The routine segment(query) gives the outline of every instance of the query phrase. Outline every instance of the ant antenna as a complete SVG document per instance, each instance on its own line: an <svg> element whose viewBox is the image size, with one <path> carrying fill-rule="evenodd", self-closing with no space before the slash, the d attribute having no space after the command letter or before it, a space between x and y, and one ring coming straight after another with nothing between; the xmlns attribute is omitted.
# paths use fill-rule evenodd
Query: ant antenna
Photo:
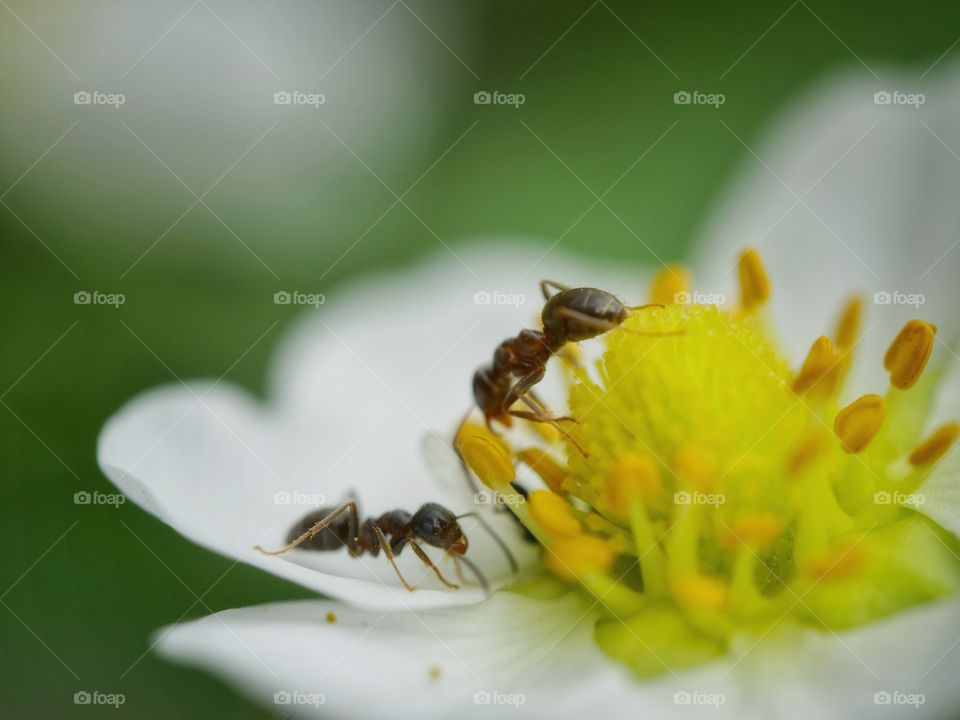
<svg viewBox="0 0 960 720"><path fill-rule="evenodd" d="M466 517L471 517L475 518L494 540L507 558L513 573L518 572L518 565L515 558L504 541L500 537L484 519L476 511L472 511L456 516L456 520ZM462 555L460 559L465 559ZM477 572L475 568L473 572Z"/></svg>

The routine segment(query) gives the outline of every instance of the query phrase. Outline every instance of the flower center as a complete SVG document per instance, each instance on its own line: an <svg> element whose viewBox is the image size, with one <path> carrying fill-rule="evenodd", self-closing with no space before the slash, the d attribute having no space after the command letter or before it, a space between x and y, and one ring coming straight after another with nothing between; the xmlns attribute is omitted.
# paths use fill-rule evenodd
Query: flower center
<svg viewBox="0 0 960 720"><path fill-rule="evenodd" d="M765 635L773 625L788 621L831 630L853 627L960 589L960 568L952 537L915 510L923 503L922 477L956 439L960 425L946 424L925 440L919 436L937 374L925 372L937 328L920 320L908 322L883 358L892 382L884 395L866 395L841 408L837 402L860 330L861 303L851 300L832 336L817 338L802 366L794 371L776 348L763 307L771 290L758 256L751 250L740 261L741 303L736 313L710 305L676 303L689 297L683 271L669 269L654 282L653 301L663 305L635 311L620 327L603 335L606 349L593 374L567 357L570 413L577 423L563 426L554 445L565 449L565 462L548 447L534 446L515 451L477 426L465 426L458 439L462 456L484 481L503 494L513 495L511 454L539 474L549 489L531 492L528 504L508 503L544 546L544 564L556 577L583 586L604 608L596 639L607 652L644 676L695 664L725 652L735 634Z"/></svg>

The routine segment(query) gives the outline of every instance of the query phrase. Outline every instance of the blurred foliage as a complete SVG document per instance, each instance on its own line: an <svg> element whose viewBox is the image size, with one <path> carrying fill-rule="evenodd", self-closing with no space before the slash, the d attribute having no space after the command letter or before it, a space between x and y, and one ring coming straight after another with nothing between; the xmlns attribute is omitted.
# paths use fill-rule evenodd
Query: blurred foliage
<svg viewBox="0 0 960 720"><path fill-rule="evenodd" d="M538 235L567 249L639 262L682 257L729 177L750 158L720 120L750 142L787 99L831 69L904 63L930 64L954 44L958 8L941 3L847 2L630 3L623 0L458 3L468 20L458 22L451 2L410 0L409 6L451 46L451 53L407 13L396 19L419 33L438 75L423 78L424 95L436 103L441 121L395 140L417 146L397 164L372 155L369 171L321 127L314 128L313 141L349 160L334 196L320 196L309 182L311 146L274 153L287 119L204 199L242 238L242 242L202 205L195 206L128 274L120 276L194 200L188 191L117 124L112 131L82 123L4 196L0 210L3 352L0 361L2 464L5 469L2 538L4 553L0 630L8 662L0 680L9 717L66 717L78 712L71 695L82 688L127 694L117 717L263 717L268 716L207 675L164 663L146 650L155 629L226 608L310 595L300 588L201 550L129 504L117 510L73 505L75 490L112 490L95 465L95 441L105 418L142 389L181 377L216 376L260 392L270 351L294 312L269 300L280 287L329 292L359 272L405 262L471 237ZM3 102L29 126L2 124L0 186L9 187L78 115L66 103L59 116L28 120L33 79L63 71L8 10L0 10L1 36L15 42L20 62L7 44ZM239 149L221 146L221 129L198 120L174 129L210 150L177 157L198 194L223 172ZM82 288L126 293L127 303L118 310L75 306L71 296ZM677 108L671 95L681 89L725 93L722 108ZM478 89L524 93L522 107L473 105ZM363 157L363 122L330 128ZM10 6L31 25L48 21L41 6L10 0ZM396 199L374 173L400 195L449 149L408 195L347 251ZM303 172L284 174L285 163L296 160ZM370 1L374 18L389 5ZM620 178L601 204L593 202ZM263 128L249 127L249 144ZM215 5L231 21L229 5ZM171 21L157 17L157 33Z"/></svg>

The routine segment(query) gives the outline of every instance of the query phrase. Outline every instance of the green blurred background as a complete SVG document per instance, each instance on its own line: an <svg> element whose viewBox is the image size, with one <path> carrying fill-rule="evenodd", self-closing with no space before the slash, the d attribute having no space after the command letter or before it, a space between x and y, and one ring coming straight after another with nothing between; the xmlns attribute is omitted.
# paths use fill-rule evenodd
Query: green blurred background
<svg viewBox="0 0 960 720"><path fill-rule="evenodd" d="M328 294L360 272L405 263L476 236L539 236L570 250L640 262L681 259L726 183L748 157L720 119L750 143L790 97L831 71L906 63L925 69L956 43L960 8L940 2L705 2L364 0L337 2L86 2L7 0L0 2L0 103L0 264L4 341L0 364L3 495L0 631L5 660L0 682L7 717L63 717L100 712L133 717L268 717L216 680L145 654L155 628L230 607L308 596L305 590L230 561L199 549L135 507L77 506L75 491L113 491L94 463L96 438L105 419L133 394L176 377L215 376L261 391L270 350L295 316L296 309L271 303L274 291L295 288ZM682 89L726 94L722 108L677 108L671 96ZM321 108L273 105L271 94L284 89L326 93ZM75 706L74 692L95 689L127 696L121 709ZM121 108L74 105L74 91L124 92ZM472 96L480 90L525 94L522 107L475 105ZM74 292L124 293L123 307L74 305ZM592 211L583 212L645 152L644 157Z"/></svg>

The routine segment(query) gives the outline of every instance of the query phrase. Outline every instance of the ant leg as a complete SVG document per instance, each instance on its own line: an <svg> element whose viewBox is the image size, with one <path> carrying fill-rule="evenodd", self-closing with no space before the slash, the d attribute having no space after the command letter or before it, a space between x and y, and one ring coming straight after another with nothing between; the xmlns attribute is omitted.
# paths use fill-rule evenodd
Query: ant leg
<svg viewBox="0 0 960 720"><path fill-rule="evenodd" d="M549 280L542 280L540 283L540 289L545 299L549 300L551 296L548 291L548 288L552 288L558 291L568 290L570 287L557 282Z"/></svg>
<svg viewBox="0 0 960 720"><path fill-rule="evenodd" d="M479 513L472 511L456 516L458 520L462 518L469 517L474 518L491 536L506 556L513 572L516 573L519 569L515 558L507 545Z"/></svg>
<svg viewBox="0 0 960 720"><path fill-rule="evenodd" d="M646 309L651 308L663 308L666 306L661 303L650 303L636 306L626 306L628 310L637 311Z"/></svg>
<svg viewBox="0 0 960 720"><path fill-rule="evenodd" d="M457 575L459 580L463 585L467 585L468 583L463 573L459 560L459 556L455 553L451 553L450 556L453 560Z"/></svg>
<svg viewBox="0 0 960 720"><path fill-rule="evenodd" d="M510 410L509 415L533 422L537 422L546 423L554 426L560 434L572 444L580 452L583 457L590 457L585 450L570 434L560 427L555 418L543 415L538 412L530 412L518 410Z"/></svg>
<svg viewBox="0 0 960 720"><path fill-rule="evenodd" d="M397 566L394 554L389 543L380 527L373 524L373 530L378 540L380 547L382 547L387 558L400 580L408 591L413 592L416 588L409 585Z"/></svg>
<svg viewBox="0 0 960 720"><path fill-rule="evenodd" d="M602 332L608 332L618 328L635 334L647 336L661 337L683 335L684 331L648 332L624 328L620 325L616 323L591 316L570 308L562 307L557 309L557 314Z"/></svg>
<svg viewBox="0 0 960 720"><path fill-rule="evenodd" d="M532 389L527 391L526 396L538 406L538 409L542 411L545 415L549 415L546 405ZM552 420L559 421L572 422L576 423L576 419L569 416L562 416L558 417L553 417Z"/></svg>
<svg viewBox="0 0 960 720"><path fill-rule="evenodd" d="M264 555L277 556L285 553L313 537L331 525L333 521L345 511L349 511L351 515L351 538L355 538L358 519L355 500L349 500L334 510L324 518L316 523L312 527L285 546L275 551L268 551L256 544L253 548Z"/></svg>
<svg viewBox="0 0 960 720"><path fill-rule="evenodd" d="M422 562L433 571L436 576L443 584L452 589L459 589L458 585L451 583L445 578L420 545L413 540L408 540L409 544Z"/></svg>

